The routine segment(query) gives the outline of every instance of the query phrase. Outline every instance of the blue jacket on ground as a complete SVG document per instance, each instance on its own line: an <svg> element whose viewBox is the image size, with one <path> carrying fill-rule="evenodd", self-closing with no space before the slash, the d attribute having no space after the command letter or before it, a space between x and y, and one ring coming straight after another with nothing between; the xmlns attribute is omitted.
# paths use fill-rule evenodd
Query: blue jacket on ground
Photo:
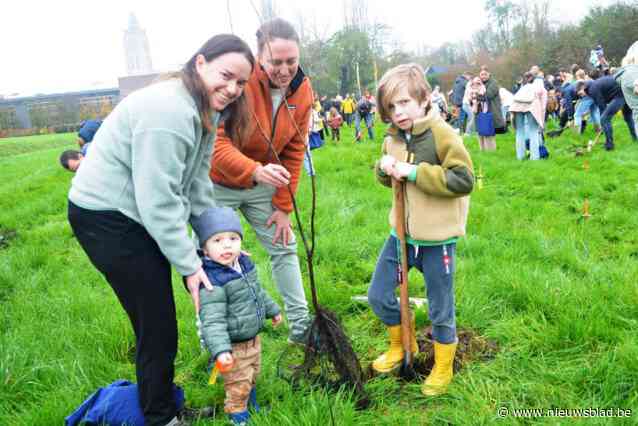
<svg viewBox="0 0 638 426"><path fill-rule="evenodd" d="M137 384L122 380L117 380L104 388L100 388L90 396L71 414L65 418L65 426L74 426L82 424L87 425L126 426L145 426L144 417L139 402L138 388ZM181 388L173 385L174 398L179 411L184 405L184 393Z"/></svg>

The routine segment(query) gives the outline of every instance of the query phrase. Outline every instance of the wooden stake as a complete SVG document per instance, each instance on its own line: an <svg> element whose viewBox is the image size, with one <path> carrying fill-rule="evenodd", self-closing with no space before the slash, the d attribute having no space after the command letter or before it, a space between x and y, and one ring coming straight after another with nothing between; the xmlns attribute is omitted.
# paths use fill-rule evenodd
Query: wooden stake
<svg viewBox="0 0 638 426"><path fill-rule="evenodd" d="M480 166L478 175L476 177L477 186L479 190L482 190L483 188L483 181L484 177L482 169L482 166Z"/></svg>
<svg viewBox="0 0 638 426"><path fill-rule="evenodd" d="M588 198L586 198L584 199L583 208L583 212L582 217L586 220L591 217L591 215L589 211L590 209L590 204Z"/></svg>

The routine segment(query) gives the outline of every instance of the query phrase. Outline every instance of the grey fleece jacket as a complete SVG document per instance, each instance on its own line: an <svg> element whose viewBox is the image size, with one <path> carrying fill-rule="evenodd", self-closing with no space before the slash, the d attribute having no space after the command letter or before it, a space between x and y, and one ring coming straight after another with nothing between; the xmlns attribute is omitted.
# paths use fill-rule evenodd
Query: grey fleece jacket
<svg viewBox="0 0 638 426"><path fill-rule="evenodd" d="M215 133L209 134L203 128L195 102L180 80L174 79L157 83L133 93L120 102L106 119L94 137L90 155L85 158L72 181L68 200L81 207L92 210L117 210L142 225L157 242L161 251L182 276L193 274L202 264L193 241L188 236L187 222L191 216L199 216L206 208L215 206L212 183L209 176ZM220 114L214 113L212 128L217 128Z"/></svg>

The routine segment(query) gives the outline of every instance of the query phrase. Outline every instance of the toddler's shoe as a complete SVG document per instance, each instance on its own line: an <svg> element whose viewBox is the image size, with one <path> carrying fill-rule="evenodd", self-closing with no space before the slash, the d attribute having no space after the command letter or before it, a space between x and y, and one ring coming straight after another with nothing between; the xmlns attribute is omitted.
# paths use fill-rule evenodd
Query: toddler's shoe
<svg viewBox="0 0 638 426"><path fill-rule="evenodd" d="M256 391L256 387L253 387L249 395L248 405L253 408L256 414L260 411L260 407L258 403L257 404Z"/></svg>
<svg viewBox="0 0 638 426"><path fill-rule="evenodd" d="M250 419L250 415L248 411L246 411L248 410L236 413L228 413L229 419L233 425L244 426L248 425L247 424Z"/></svg>

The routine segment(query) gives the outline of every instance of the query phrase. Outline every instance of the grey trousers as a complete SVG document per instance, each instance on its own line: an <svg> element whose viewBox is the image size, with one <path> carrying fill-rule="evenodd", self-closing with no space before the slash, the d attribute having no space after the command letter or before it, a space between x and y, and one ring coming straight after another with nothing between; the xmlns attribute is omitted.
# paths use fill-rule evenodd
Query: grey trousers
<svg viewBox="0 0 638 426"><path fill-rule="evenodd" d="M249 189L233 189L218 184L214 184L215 199L218 205L239 209L253 229L262 245L271 257L272 276L284 302L285 311L289 324L291 341L301 341L309 324L308 304L305 296L297 252L297 245L294 237L285 248L280 240L275 246L272 242L276 228L274 224L270 227L266 227L267 220L275 212L271 202L276 189L272 185L259 184Z"/></svg>

